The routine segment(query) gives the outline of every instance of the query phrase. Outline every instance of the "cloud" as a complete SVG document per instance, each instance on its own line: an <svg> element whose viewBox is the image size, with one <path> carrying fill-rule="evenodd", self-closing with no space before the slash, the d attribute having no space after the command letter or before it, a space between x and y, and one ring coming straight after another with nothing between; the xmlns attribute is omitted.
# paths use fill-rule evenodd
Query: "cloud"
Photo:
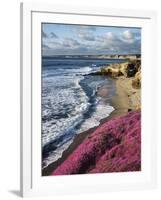
<svg viewBox="0 0 161 200"><path fill-rule="evenodd" d="M80 44L77 40L70 38L66 38L68 37L64 38L62 41L56 42L58 41L51 41L53 42L49 41L45 43L43 50L43 55L59 55L64 54L62 55L67 54L80 54L80 52L84 52L88 50L87 49L86 46ZM46 48L45 46L46 45Z"/></svg>
<svg viewBox="0 0 161 200"><path fill-rule="evenodd" d="M63 40L62 45L64 47L68 47L73 49L79 46L80 44L77 40L70 38L64 38L64 42Z"/></svg>
<svg viewBox="0 0 161 200"><path fill-rule="evenodd" d="M134 37L131 31L127 30L122 33L123 38L129 40L129 39L133 39Z"/></svg>
<svg viewBox="0 0 161 200"><path fill-rule="evenodd" d="M44 44L42 46L42 50L45 51L51 49L48 45Z"/></svg>
<svg viewBox="0 0 161 200"><path fill-rule="evenodd" d="M115 34L111 32L106 32L105 34L100 36L101 35L97 36L97 43L99 47L99 48L106 49L113 49L115 48L116 50L121 42L120 38Z"/></svg>
<svg viewBox="0 0 161 200"><path fill-rule="evenodd" d="M51 37L52 38L58 38L58 36L53 32L50 33Z"/></svg>
<svg viewBox="0 0 161 200"><path fill-rule="evenodd" d="M127 30L123 32L121 36L122 36L122 40L128 43L133 43L135 39L134 34L129 30Z"/></svg>
<svg viewBox="0 0 161 200"><path fill-rule="evenodd" d="M78 36L81 40L94 41L95 39L94 35L91 34L86 32L81 32L83 33L78 33Z"/></svg>
<svg viewBox="0 0 161 200"><path fill-rule="evenodd" d="M87 41L94 41L95 39L94 33L92 32L96 31L96 27L92 26L87 26L83 25L85 26L81 25L83 26L76 27L75 31L76 35L80 38L79 39Z"/></svg>
<svg viewBox="0 0 161 200"><path fill-rule="evenodd" d="M48 38L48 36L43 30L42 32L42 37L44 38Z"/></svg>
<svg viewBox="0 0 161 200"><path fill-rule="evenodd" d="M96 37L96 41L101 42L106 42L110 43L114 42L119 39L117 35L112 32L107 32L105 33L103 34L105 35L99 35Z"/></svg>
<svg viewBox="0 0 161 200"><path fill-rule="evenodd" d="M117 34L110 32L105 33L103 36L101 36L97 37L97 41L98 41L96 45L97 50L103 51L112 54L118 54L139 53L141 52L141 40L135 38L133 33L129 31L125 31L120 34L115 35Z"/></svg>
<svg viewBox="0 0 161 200"><path fill-rule="evenodd" d="M105 36L108 40L112 40L112 41L116 39L117 38L115 34L111 32L107 32Z"/></svg>

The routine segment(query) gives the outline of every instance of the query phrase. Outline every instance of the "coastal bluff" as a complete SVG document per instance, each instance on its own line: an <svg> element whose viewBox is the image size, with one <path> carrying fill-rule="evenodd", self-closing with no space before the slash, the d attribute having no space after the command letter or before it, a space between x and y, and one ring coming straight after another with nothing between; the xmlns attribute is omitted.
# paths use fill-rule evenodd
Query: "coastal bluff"
<svg viewBox="0 0 161 200"><path fill-rule="evenodd" d="M114 172L137 171L141 170L141 125L140 120L141 116L140 111L129 112L126 116L122 116L111 120L105 123L99 127L80 144L76 150L59 166L52 173L52 175L67 175L72 174L95 173Z"/></svg>

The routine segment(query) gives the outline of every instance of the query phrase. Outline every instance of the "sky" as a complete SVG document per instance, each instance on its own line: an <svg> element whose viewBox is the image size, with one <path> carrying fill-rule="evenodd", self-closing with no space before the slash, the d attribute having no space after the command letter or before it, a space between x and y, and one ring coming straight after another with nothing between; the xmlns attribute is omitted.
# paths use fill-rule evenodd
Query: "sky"
<svg viewBox="0 0 161 200"><path fill-rule="evenodd" d="M42 49L43 55L87 55L110 54L141 54L141 28L119 27L100 26L82 25L58 24L42 23Z"/></svg>

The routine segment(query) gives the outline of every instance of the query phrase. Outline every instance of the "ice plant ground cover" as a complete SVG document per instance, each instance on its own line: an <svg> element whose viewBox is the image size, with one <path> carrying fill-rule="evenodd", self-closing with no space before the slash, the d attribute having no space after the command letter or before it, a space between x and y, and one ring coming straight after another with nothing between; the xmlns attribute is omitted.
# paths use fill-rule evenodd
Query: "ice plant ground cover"
<svg viewBox="0 0 161 200"><path fill-rule="evenodd" d="M141 171L141 111L133 111L123 116L112 119L110 121L106 122L100 126L81 143L71 155L59 166L52 172L52 175L61 175L76 174L93 173L116 172Z"/></svg>

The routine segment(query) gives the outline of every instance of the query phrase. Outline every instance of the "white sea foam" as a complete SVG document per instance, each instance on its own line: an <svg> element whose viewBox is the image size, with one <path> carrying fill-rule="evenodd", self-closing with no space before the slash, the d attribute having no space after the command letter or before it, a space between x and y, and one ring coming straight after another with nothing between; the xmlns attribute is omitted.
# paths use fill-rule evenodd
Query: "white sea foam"
<svg viewBox="0 0 161 200"><path fill-rule="evenodd" d="M72 139L68 141L62 145L57 149L56 150L51 152L50 155L51 156L46 157L43 161L43 168L47 167L48 165L54 162L60 158L61 158L61 157L63 153L70 145L73 141L73 139Z"/></svg>
<svg viewBox="0 0 161 200"><path fill-rule="evenodd" d="M97 107L96 105L96 109L95 111L90 118L86 119L82 124L80 128L77 132L77 134L78 134L85 131L89 130L91 128L95 127L99 125L101 120L109 116L110 114L114 109L112 106L105 104L103 101L102 102L100 98Z"/></svg>
<svg viewBox="0 0 161 200"><path fill-rule="evenodd" d="M49 92L48 93L46 97L43 97L43 103L45 108L43 110L43 119L48 119L43 122L43 135L42 140L43 146L52 141L56 139L62 135L65 134L67 135L70 130L79 122L80 122L82 116L84 112L85 112L89 105L88 100L89 100L82 88L81 88L79 84L80 78L70 77L67 82L67 80L63 77L59 77L58 80L55 76L51 82L49 83L48 81L48 87L50 86L51 91ZM52 88L53 86L53 91L52 92ZM55 84L56 87L54 87ZM52 85L49 84L51 83Z"/></svg>
<svg viewBox="0 0 161 200"><path fill-rule="evenodd" d="M50 70L43 73L43 79L42 108L42 117L43 121L42 126L42 145L43 147L48 144L52 142L56 143L57 149L53 151L51 151L49 156L48 156L43 159L43 163L44 167L56 160L60 157L65 149L69 146L73 139L73 135L74 127L78 125L83 119L83 115L86 111L90 105L89 99L82 88L79 83L83 78L82 74L86 74L91 71L91 67L82 67L84 68L62 69L58 69L55 71ZM63 140L59 139L63 136Z"/></svg>

